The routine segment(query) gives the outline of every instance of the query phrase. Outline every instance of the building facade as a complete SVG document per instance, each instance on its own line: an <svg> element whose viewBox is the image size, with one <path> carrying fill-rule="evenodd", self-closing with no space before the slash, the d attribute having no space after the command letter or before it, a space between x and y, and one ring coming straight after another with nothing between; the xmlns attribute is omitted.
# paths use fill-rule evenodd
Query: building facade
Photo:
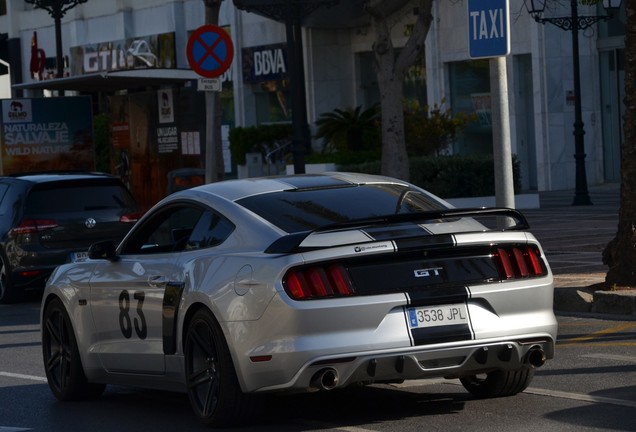
<svg viewBox="0 0 636 432"><path fill-rule="evenodd" d="M132 182L166 182L148 176L148 164L165 165L163 171L186 166L200 166L205 119L203 97L194 89L196 77L188 64L186 46L190 34L204 23L205 9L203 0L140 0L88 1L68 11L62 20L64 78L55 77L55 28L51 15L20 0L0 0L0 32L5 34L12 78L0 80L6 98L8 81L11 85L11 97L40 97L62 90L68 95L95 93L94 112L110 111L116 149L131 151L129 169L144 173ZM558 190L575 188L574 127L574 102L571 32L536 23L525 9L524 0L510 0L511 51L506 60L512 154L520 160L523 190ZM434 2L434 20L426 41L425 56L412 69L405 84L405 97L430 105L442 104L457 112L475 113L479 121L470 124L452 147L453 154L492 154L489 60L469 58L467 0ZM307 117L310 128L322 113L359 106L368 107L379 101L372 54L373 31L358 0L351 0L319 11L302 26ZM237 8L231 0L222 3L219 24L230 33L235 53L231 68L222 75L222 123L228 127L291 122L291 98L285 24ZM585 137L586 168L588 184L618 181L622 133L625 7L613 19L579 32L582 92L581 97ZM412 7L397 11L392 33L394 46L403 46L415 18ZM580 15L605 14L601 7L579 6ZM568 16L569 10L556 8L545 14Z"/></svg>

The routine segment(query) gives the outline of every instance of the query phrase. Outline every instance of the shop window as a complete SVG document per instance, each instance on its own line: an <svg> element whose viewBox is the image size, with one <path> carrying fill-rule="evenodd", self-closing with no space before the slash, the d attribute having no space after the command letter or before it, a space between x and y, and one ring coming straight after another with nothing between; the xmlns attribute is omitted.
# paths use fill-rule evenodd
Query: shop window
<svg viewBox="0 0 636 432"><path fill-rule="evenodd" d="M6 15L7 11L6 2L6 0L0 0L0 16Z"/></svg>
<svg viewBox="0 0 636 432"><path fill-rule="evenodd" d="M287 79L279 81L270 81L262 82L257 85L254 93L257 113L256 114L258 124L263 124L285 122L290 122L292 119L291 108L292 110L291 100L291 96Z"/></svg>
<svg viewBox="0 0 636 432"><path fill-rule="evenodd" d="M625 1L623 1L619 10L615 12L610 20L599 22L598 31L599 38L619 37L623 38L626 30L626 16ZM598 5L597 15L601 16L606 15L606 11L602 5Z"/></svg>
<svg viewBox="0 0 636 432"><path fill-rule="evenodd" d="M469 123L463 132L457 138L452 150L454 154L492 154L492 129L491 106L489 60L474 60L472 61L454 62L448 64L449 75L450 99L451 108L455 115L461 112L477 115L478 121Z"/></svg>

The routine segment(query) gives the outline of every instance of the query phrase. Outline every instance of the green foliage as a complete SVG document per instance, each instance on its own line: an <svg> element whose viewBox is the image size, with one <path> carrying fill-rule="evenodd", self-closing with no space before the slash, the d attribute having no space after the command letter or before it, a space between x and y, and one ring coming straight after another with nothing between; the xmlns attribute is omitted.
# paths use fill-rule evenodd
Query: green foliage
<svg viewBox="0 0 636 432"><path fill-rule="evenodd" d="M95 169L99 172L110 173L111 171L110 157L111 145L111 132L109 115L104 113L93 116L93 121L95 161Z"/></svg>
<svg viewBox="0 0 636 432"><path fill-rule="evenodd" d="M264 157L277 146L281 147L291 142L292 128L290 124L276 124L272 125L264 125L248 127L238 127L231 129L229 133L230 149L233 161L238 165L242 165L246 163L245 155L248 153L261 153ZM291 148L288 146L280 150L290 152Z"/></svg>
<svg viewBox="0 0 636 432"><path fill-rule="evenodd" d="M309 155L306 159L306 163L334 163L338 165L363 164L372 161L380 160L381 156L381 151L379 147L377 149L365 151L351 151L347 150L333 153L319 153L315 152Z"/></svg>
<svg viewBox="0 0 636 432"><path fill-rule="evenodd" d="M462 131L469 122L476 121L477 117L473 114L460 113L453 115L450 108L444 110L440 105L436 104L432 107L422 106L416 101L406 101L405 106L404 120L405 124L405 141L409 155L416 156L439 156L455 139L456 135Z"/></svg>
<svg viewBox="0 0 636 432"><path fill-rule="evenodd" d="M322 153L355 152L366 151L372 151L380 148L380 105L376 105L366 110L362 110L361 106L351 109L344 110L336 109L334 111L321 114L316 122L317 130L315 138L324 140L324 145Z"/></svg>
<svg viewBox="0 0 636 432"><path fill-rule="evenodd" d="M442 198L476 197L481 196L491 196L495 195L494 161L492 156L462 156L455 155L451 156L410 158L411 183L421 187ZM339 166L339 171L359 172L373 174L380 174L380 161L351 165ZM519 193L521 186L519 160L513 156L513 177L515 193Z"/></svg>

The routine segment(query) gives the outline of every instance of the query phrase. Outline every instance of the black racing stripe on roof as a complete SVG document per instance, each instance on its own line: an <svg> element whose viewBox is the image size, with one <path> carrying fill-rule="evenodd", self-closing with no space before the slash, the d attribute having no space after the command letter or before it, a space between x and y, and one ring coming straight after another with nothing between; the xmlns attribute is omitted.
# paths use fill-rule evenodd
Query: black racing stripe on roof
<svg viewBox="0 0 636 432"><path fill-rule="evenodd" d="M279 179L280 181L293 187L298 190L317 189L324 188L337 187L352 186L353 184L344 180L325 175L304 175L302 176L297 176Z"/></svg>
<svg viewBox="0 0 636 432"><path fill-rule="evenodd" d="M421 226L415 223L408 223L404 224L374 226L364 228L362 231L375 240L381 241L384 240L392 240L400 238L418 237L425 235L430 235L430 232Z"/></svg>

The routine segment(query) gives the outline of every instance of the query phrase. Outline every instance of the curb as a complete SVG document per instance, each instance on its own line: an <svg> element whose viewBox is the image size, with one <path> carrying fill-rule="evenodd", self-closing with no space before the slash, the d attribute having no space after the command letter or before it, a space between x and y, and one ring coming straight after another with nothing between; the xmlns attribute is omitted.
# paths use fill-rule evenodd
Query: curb
<svg viewBox="0 0 636 432"><path fill-rule="evenodd" d="M554 310L560 312L617 315L636 318L636 290L620 290L612 291L596 290L592 287L555 287L554 294Z"/></svg>
<svg viewBox="0 0 636 432"><path fill-rule="evenodd" d="M628 315L636 317L636 290L618 290L616 291L595 291L593 297L591 308L591 312L596 313L616 314L623 315Z"/></svg>

